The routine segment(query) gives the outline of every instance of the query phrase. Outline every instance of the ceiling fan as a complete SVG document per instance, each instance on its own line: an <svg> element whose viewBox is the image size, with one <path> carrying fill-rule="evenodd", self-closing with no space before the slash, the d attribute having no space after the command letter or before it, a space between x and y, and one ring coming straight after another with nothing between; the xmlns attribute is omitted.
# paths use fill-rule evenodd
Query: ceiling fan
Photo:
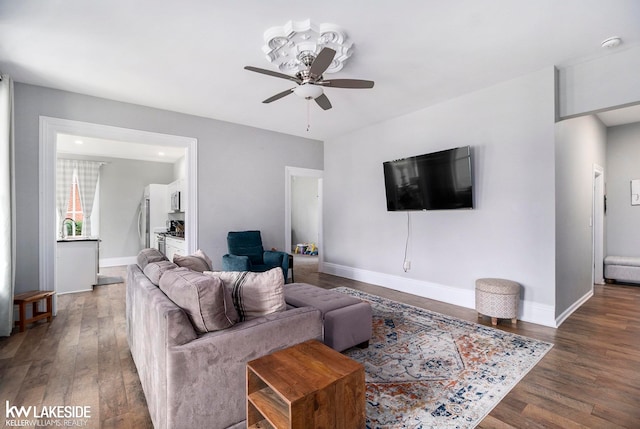
<svg viewBox="0 0 640 429"><path fill-rule="evenodd" d="M249 66L243 67L247 70L271 76L289 80L295 82L298 86L284 91L277 94L264 100L263 103L270 103L293 93L308 100L314 99L319 106L325 110L331 109L332 105L327 97L324 93L323 87L358 89L363 89L372 88L374 85L374 81L354 79L334 79L324 80L322 75L331 64L337 51L325 46L316 56L314 52L308 51L303 51L298 56L298 60L307 68L298 72L293 76L265 69Z"/></svg>

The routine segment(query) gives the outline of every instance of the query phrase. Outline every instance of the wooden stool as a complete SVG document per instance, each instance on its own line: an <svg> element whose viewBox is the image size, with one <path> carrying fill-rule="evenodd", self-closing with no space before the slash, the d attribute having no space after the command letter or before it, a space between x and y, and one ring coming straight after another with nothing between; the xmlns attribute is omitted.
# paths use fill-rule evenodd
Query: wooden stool
<svg viewBox="0 0 640 429"><path fill-rule="evenodd" d="M46 318L49 323L52 321L52 298L55 293L54 291L38 291L40 290L21 293L14 296L14 305L19 305L19 320L14 323L19 327L19 332L24 332L26 325L41 319ZM45 299L46 299L46 310L40 313L37 308L38 302ZM32 303L32 317L26 320L26 307L28 303Z"/></svg>

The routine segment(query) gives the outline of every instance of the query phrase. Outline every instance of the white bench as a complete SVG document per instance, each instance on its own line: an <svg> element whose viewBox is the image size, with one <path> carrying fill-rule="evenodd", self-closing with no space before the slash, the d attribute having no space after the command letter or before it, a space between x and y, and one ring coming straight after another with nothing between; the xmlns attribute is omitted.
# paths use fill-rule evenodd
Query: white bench
<svg viewBox="0 0 640 429"><path fill-rule="evenodd" d="M640 283L640 257L607 256L604 261L605 267L605 277L607 281L630 282Z"/></svg>

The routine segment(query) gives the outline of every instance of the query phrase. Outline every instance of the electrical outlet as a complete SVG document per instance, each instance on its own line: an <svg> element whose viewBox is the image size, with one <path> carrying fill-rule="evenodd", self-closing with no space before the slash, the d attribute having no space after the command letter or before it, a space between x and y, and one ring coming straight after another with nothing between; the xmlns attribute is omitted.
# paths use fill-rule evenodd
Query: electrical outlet
<svg viewBox="0 0 640 429"><path fill-rule="evenodd" d="M411 261L409 260L405 260L403 266L404 270L407 271L411 269Z"/></svg>

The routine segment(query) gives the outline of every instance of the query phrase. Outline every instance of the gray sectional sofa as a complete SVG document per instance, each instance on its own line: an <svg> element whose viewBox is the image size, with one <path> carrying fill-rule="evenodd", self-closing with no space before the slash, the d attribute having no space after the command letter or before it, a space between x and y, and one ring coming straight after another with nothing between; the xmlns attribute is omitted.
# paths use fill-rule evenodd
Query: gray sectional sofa
<svg viewBox="0 0 640 429"><path fill-rule="evenodd" d="M320 310L309 307L291 308L246 321L241 321L228 328L199 334L185 311L177 305L155 284L144 273L140 265L129 265L127 277L126 308L127 336L132 356L138 372L155 429L204 428L214 429L245 427L246 412L245 385L246 362L310 339L322 339L323 329ZM159 276L151 276L156 282Z"/></svg>

